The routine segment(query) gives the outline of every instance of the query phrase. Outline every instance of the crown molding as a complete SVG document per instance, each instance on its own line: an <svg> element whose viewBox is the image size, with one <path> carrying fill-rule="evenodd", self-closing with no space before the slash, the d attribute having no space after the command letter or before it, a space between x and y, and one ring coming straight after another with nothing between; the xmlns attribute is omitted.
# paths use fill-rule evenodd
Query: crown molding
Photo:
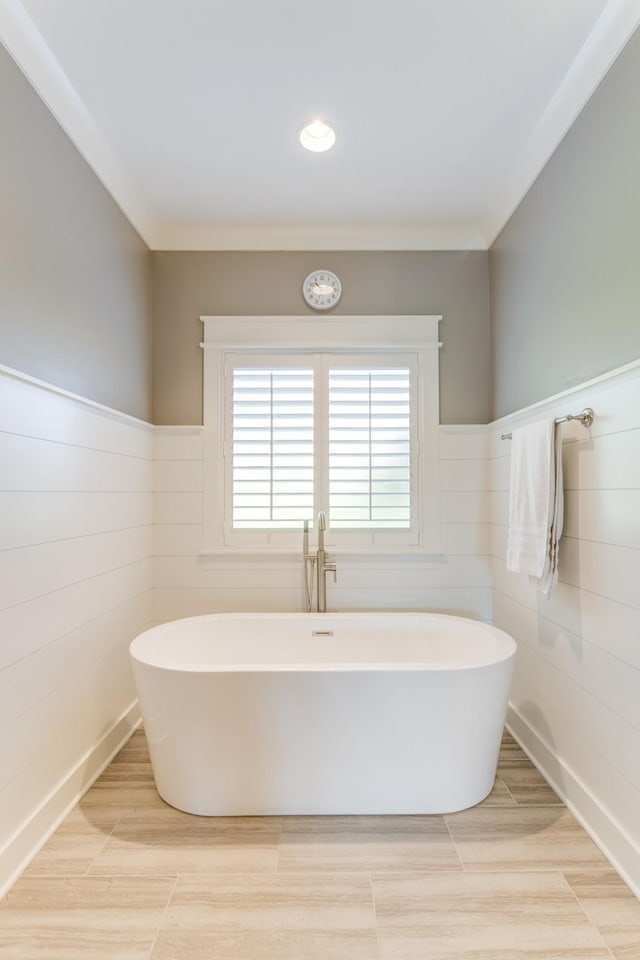
<svg viewBox="0 0 640 960"><path fill-rule="evenodd" d="M640 0L610 0L603 11L549 104L535 130L519 157L505 177L500 194L490 198L491 214L482 222L482 231L491 246L549 160L640 23Z"/></svg>
<svg viewBox="0 0 640 960"><path fill-rule="evenodd" d="M154 217L148 202L126 167L87 109L19 0L0 0L0 41L121 210L146 243L151 246L155 229Z"/></svg>
<svg viewBox="0 0 640 960"><path fill-rule="evenodd" d="M487 250L487 241L475 224L363 225L337 225L329 226L314 224L271 226L267 225L243 226L229 224L193 226L195 225L162 225L154 236L154 250L224 251L296 250Z"/></svg>

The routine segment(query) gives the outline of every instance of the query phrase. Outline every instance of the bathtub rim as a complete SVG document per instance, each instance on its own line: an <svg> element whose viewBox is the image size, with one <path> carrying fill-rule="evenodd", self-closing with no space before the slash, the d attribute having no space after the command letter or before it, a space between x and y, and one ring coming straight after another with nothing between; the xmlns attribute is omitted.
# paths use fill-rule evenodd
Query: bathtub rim
<svg viewBox="0 0 640 960"><path fill-rule="evenodd" d="M143 668L185 674L250 673L265 672L321 672L325 673L358 672L439 672L489 669L514 659L517 652L517 643L510 634L486 622L452 614L433 613L429 611L333 611L329 613L305 613L297 611L275 612L221 612L174 619L152 626L136 636L129 646L130 659ZM153 634L167 633L181 625L192 623L238 621L271 622L282 620L327 624L335 617L348 623L364 619L384 618L393 619L423 618L432 622L456 622L489 633L498 643L496 653L480 661L470 663L462 658L435 662L415 660L397 661L374 660L289 662L285 660L265 663L261 661L222 663L213 660L207 663L162 659L144 656L144 645L148 644Z"/></svg>

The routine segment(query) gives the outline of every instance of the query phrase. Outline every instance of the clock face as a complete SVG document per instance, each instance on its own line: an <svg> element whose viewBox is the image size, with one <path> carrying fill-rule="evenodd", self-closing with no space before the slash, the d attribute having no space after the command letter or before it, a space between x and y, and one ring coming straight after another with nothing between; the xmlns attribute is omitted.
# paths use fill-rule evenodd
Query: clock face
<svg viewBox="0 0 640 960"><path fill-rule="evenodd" d="M339 278L332 271L322 270L316 270L307 276L303 285L303 291L306 302L315 310L326 310L336 305L340 298L342 290Z"/></svg>

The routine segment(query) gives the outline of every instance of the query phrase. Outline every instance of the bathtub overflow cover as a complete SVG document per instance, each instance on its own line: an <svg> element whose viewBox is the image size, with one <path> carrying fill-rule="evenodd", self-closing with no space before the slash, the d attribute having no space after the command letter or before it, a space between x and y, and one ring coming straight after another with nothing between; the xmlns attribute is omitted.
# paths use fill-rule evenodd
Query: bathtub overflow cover
<svg viewBox="0 0 640 960"><path fill-rule="evenodd" d="M331 631L312 631L312 636L333 636L335 632Z"/></svg>

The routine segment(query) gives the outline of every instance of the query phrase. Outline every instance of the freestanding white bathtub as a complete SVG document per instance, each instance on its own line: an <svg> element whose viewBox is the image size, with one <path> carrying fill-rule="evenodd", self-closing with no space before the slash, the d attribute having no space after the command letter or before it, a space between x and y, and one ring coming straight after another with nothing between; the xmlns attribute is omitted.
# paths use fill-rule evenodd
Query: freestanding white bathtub
<svg viewBox="0 0 640 960"><path fill-rule="evenodd" d="M462 809L480 802L493 788L516 646L511 636L481 622L436 614L395 612L327 614L217 614L170 622L144 632L132 642L130 652L157 788L162 798L179 809L199 815L338 814L436 814Z"/></svg>

